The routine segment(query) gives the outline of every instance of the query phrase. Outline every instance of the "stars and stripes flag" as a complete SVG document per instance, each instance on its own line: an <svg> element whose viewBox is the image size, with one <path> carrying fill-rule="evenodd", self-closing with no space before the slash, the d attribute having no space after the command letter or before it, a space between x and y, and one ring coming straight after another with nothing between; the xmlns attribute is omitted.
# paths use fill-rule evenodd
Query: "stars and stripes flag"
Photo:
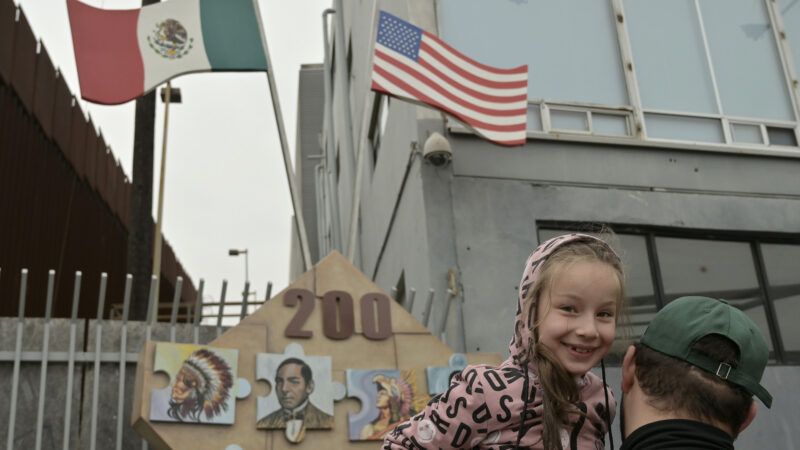
<svg viewBox="0 0 800 450"><path fill-rule="evenodd" d="M527 65L506 69L496 68L479 63L464 55L435 36L391 14L381 11L373 58L372 77L372 89L400 98L435 107L453 116L487 139L501 145L512 146L525 144L526 136L527 82Z"/></svg>

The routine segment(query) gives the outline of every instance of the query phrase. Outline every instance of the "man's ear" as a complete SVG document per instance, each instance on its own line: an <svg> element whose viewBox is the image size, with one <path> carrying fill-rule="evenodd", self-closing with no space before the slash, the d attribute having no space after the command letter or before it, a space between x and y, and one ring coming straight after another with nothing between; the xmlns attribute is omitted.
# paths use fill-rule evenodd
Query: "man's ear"
<svg viewBox="0 0 800 450"><path fill-rule="evenodd" d="M634 361L636 349L633 345L630 345L625 354L622 367L622 386L621 386L623 393L628 393L634 384L636 366Z"/></svg>
<svg viewBox="0 0 800 450"><path fill-rule="evenodd" d="M756 416L758 407L754 399L751 404L746 418L739 429L737 434L740 433L752 423Z"/></svg>
<svg viewBox="0 0 800 450"><path fill-rule="evenodd" d="M306 387L307 394L311 394L314 390L315 385L313 380L310 380L308 384L307 385L307 389Z"/></svg>

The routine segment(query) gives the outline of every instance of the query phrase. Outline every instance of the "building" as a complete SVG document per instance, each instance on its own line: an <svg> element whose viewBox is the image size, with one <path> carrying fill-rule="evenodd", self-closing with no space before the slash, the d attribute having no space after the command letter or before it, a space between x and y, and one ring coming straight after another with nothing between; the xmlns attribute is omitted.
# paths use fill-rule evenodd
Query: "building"
<svg viewBox="0 0 800 450"><path fill-rule="evenodd" d="M639 336L651 316L668 301L688 293L727 298L758 322L770 344L772 364L764 377L767 388L779 393L771 411L762 410L752 429L737 442L744 448L762 444L789 449L799 436L800 420L793 408L800 400L793 387L800 381L800 332L792 321L800 311L800 155L798 132L800 116L800 7L789 1L736 0L720 1L573 0L567 1L486 0L382 1L377 6L432 33L484 64L502 67L529 64L528 141L523 147L503 148L481 140L457 122L433 110L370 92L373 3L335 1L330 21L333 31L326 46L322 177L317 173L317 228L307 230L322 257L333 249L347 253L352 217L358 221L354 263L385 290L436 289L431 324L446 316L446 342L458 350L505 352L515 309L516 288L525 258L540 241L567 230L594 230L598 223L612 226L627 267L633 339ZM437 165L423 158L423 148L433 132L444 135L452 150L452 161ZM426 305L418 298L412 312L421 319ZM352 216L354 193L360 194L360 210ZM365 156L359 180L357 165L359 151ZM300 97L317 93L301 90Z"/></svg>

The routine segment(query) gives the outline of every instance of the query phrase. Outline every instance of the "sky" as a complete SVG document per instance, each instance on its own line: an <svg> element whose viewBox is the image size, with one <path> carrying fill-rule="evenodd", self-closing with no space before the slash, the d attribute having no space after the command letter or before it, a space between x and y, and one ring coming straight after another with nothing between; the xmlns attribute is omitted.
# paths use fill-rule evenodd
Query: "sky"
<svg viewBox="0 0 800 450"><path fill-rule="evenodd" d="M205 280L205 300L219 299L223 278L229 282L227 299L240 298L246 276L244 256L229 257L228 248L248 249L251 292L255 291L259 300L263 299L268 281L273 283L273 295L288 285L292 208L266 73L202 73L181 76L172 80L172 86L182 90L182 104L170 104L162 230L184 268L197 285L200 278ZM295 155L298 72L302 63L323 63L322 12L333 5L332 0L258 0L269 49L290 150ZM15 0L27 17L34 32L76 96L80 93L65 0ZM135 102L114 106L95 105L81 100L81 106L91 117L130 179L132 175L134 116ZM163 127L163 104L159 101L156 114L153 217L156 213ZM110 9L140 8L140 0L80 0L92 6Z"/></svg>

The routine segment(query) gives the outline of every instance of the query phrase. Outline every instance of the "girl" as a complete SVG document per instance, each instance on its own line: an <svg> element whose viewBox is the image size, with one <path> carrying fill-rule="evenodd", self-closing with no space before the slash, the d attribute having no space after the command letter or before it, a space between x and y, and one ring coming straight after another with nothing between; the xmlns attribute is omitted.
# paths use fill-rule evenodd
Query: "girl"
<svg viewBox="0 0 800 450"><path fill-rule="evenodd" d="M614 339L616 323L624 297L624 281L620 259L605 242L588 235L570 234L550 239L537 248L527 261L520 284L514 333L509 346L511 356L498 367L482 365L468 367L454 378L448 391L432 399L424 411L394 429L385 439L383 449L436 449L443 448L514 449L518 448L578 450L604 448L604 436L613 418L616 404L610 392L601 379L589 371L607 354Z"/></svg>

